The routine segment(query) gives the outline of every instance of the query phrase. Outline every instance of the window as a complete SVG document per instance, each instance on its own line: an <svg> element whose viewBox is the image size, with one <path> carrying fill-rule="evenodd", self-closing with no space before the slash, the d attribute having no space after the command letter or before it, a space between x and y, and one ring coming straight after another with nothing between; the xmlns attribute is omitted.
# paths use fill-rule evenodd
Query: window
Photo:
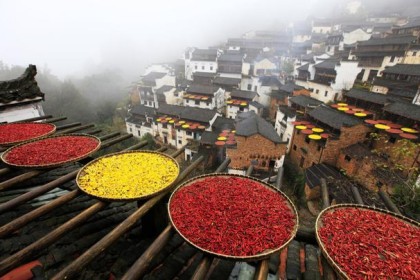
<svg viewBox="0 0 420 280"><path fill-rule="evenodd" d="M192 132L190 131L188 131L185 133L189 136L193 135L192 134Z"/></svg>
<svg viewBox="0 0 420 280"><path fill-rule="evenodd" d="M199 69L198 68L197 64L196 66L195 64L195 70Z"/></svg>
<svg viewBox="0 0 420 280"><path fill-rule="evenodd" d="M309 144L310 142L310 140L307 136L305 139L305 142Z"/></svg>
<svg viewBox="0 0 420 280"><path fill-rule="evenodd" d="M319 89L316 89L315 92L317 95L319 93Z"/></svg>
<svg viewBox="0 0 420 280"><path fill-rule="evenodd" d="M417 52L413 52L412 56L416 56L417 54Z"/></svg>
<svg viewBox="0 0 420 280"><path fill-rule="evenodd" d="M213 70L213 66L210 66L210 70L212 71Z"/></svg>
<svg viewBox="0 0 420 280"><path fill-rule="evenodd" d="M395 56L392 56L390 60L391 63L394 62L395 58Z"/></svg>
<svg viewBox="0 0 420 280"><path fill-rule="evenodd" d="M200 103L199 99L198 101L197 99L195 102L195 105L199 105Z"/></svg>
<svg viewBox="0 0 420 280"><path fill-rule="evenodd" d="M182 144L182 140L178 140L178 144Z"/></svg>
<svg viewBox="0 0 420 280"><path fill-rule="evenodd" d="M257 86L254 86L254 91L257 91Z"/></svg>
<svg viewBox="0 0 420 280"><path fill-rule="evenodd" d="M297 151L295 150L297 150L297 146L295 145L293 145L293 150Z"/></svg>
<svg viewBox="0 0 420 280"><path fill-rule="evenodd" d="M205 66L202 66L201 69L204 70L205 68Z"/></svg>
<svg viewBox="0 0 420 280"><path fill-rule="evenodd" d="M301 168L303 168L305 160L305 159L302 155L299 166Z"/></svg>
<svg viewBox="0 0 420 280"><path fill-rule="evenodd" d="M130 126L129 131L132 132L132 128Z"/></svg>
<svg viewBox="0 0 420 280"><path fill-rule="evenodd" d="M141 136L141 134L139 130L138 132L138 136Z"/></svg>
<svg viewBox="0 0 420 280"><path fill-rule="evenodd" d="M238 109L242 112L244 111L244 108L242 107Z"/></svg>
<svg viewBox="0 0 420 280"><path fill-rule="evenodd" d="M394 137L390 137L389 140L390 143L395 143L396 142L396 138Z"/></svg>
<svg viewBox="0 0 420 280"><path fill-rule="evenodd" d="M167 128L167 124L162 124L162 128Z"/></svg>
<svg viewBox="0 0 420 280"><path fill-rule="evenodd" d="M323 96L327 97L328 93L328 91L325 91L325 95Z"/></svg>
<svg viewBox="0 0 420 280"><path fill-rule="evenodd" d="M248 91L252 90L252 84L248 84L247 86L247 90L250 90Z"/></svg>
<svg viewBox="0 0 420 280"><path fill-rule="evenodd" d="M350 162L352 158L349 156L347 155L346 154L344 159L348 162Z"/></svg>

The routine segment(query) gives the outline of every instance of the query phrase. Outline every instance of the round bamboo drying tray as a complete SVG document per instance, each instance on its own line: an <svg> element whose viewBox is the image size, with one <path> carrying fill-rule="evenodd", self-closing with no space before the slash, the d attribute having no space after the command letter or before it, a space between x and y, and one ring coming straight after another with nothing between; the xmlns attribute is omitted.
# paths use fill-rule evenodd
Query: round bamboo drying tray
<svg viewBox="0 0 420 280"><path fill-rule="evenodd" d="M322 226L322 219L325 214L329 212L335 211L336 209L345 208L356 208L375 211L381 213L389 215L413 226L420 227L420 223L398 214L382 209L374 207L362 205L354 204L338 204L326 208L318 215L315 226L316 230L316 238L322 253L333 268L339 276L344 279L351 279L340 267L332 258L329 254L324 245L319 235L319 231Z"/></svg>
<svg viewBox="0 0 420 280"><path fill-rule="evenodd" d="M5 126L10 125L28 124L32 124L36 125L38 124L47 125L51 127L51 129L49 132L35 136L20 140L15 141L7 142L0 143L0 146L2 146L6 147L11 146L29 141L34 140L40 139L41 138L46 137L52 134L56 131L56 127L54 124L46 123L23 122L22 122L18 122L20 123L12 123L0 124L0 129Z"/></svg>
<svg viewBox="0 0 420 280"><path fill-rule="evenodd" d="M81 160L87 157L95 152L100 148L101 144L101 140L94 136L86 134L62 134L64 135L59 135L46 137L38 139L30 140L14 146L5 151L1 156L2 161L8 165L16 168L37 169L44 169L55 168L63 165ZM48 139L57 138L74 137L77 136L93 139L98 142L97 143L96 147L87 153L76 157L74 157L64 161L47 164L35 165L23 165L9 162L7 159L7 154L19 147L32 143L43 141Z"/></svg>
<svg viewBox="0 0 420 280"><path fill-rule="evenodd" d="M77 185L80 190L86 194L101 200L108 201L133 201L146 199L157 195L169 189L173 185L177 178L179 174L179 170L180 170L178 162L173 158L168 155L159 152L149 151L122 151L124 152L111 153L96 159L84 166L78 173L76 180ZM166 159L172 163L176 168L177 173L173 180L160 188L159 190L149 194L132 197L128 197L114 198L102 196L89 191L84 189L80 181L82 176L85 176L86 172L85 170L89 167L99 162L105 158L126 154L150 154L162 157ZM132 189L138 187L138 185L132 185ZM153 168L151 165L148 169ZM142 184L139 181L138 184Z"/></svg>
<svg viewBox="0 0 420 280"><path fill-rule="evenodd" d="M220 173L214 173L210 174L198 176L187 181L182 184L175 189L170 198L168 204L168 208L169 218L172 225L181 237L191 245L201 251L210 255L220 258L238 261L256 261L260 260L265 259L274 253L278 252L285 247L292 241L296 234L298 229L299 224L298 213L294 205L290 199L282 192L273 187L273 186L255 178L249 176L232 174ZM248 179L254 181L258 183L264 187L269 189L281 195L285 200L289 209L293 212L295 219L295 225L292 231L288 240L281 245L276 248L270 249L258 254L246 256L239 256L220 254L203 248L197 245L186 237L177 227L174 222L171 215L170 206L173 198L176 193L181 189L189 185L203 180L210 177L236 177Z"/></svg>

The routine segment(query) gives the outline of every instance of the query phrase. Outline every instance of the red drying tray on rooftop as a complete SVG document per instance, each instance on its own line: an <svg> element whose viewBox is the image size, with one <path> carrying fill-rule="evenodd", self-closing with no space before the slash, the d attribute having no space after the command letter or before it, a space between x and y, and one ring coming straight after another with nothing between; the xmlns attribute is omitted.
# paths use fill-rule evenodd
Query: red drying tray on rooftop
<svg viewBox="0 0 420 280"><path fill-rule="evenodd" d="M7 164L14 167L23 168L33 168L40 169L57 167L68 163L78 161L89 156L100 148L101 142L97 137L85 134L70 134L68 135L60 135L34 140L28 142L22 143L8 149L2 154L1 159Z"/></svg>
<svg viewBox="0 0 420 280"><path fill-rule="evenodd" d="M218 257L236 260L258 260L266 258L270 255L279 251L286 246L295 236L298 226L298 217L297 212L293 204L285 194L268 184L248 176L225 174L210 174L196 177L184 183L174 191L169 200L168 209L170 220L176 231L190 244L201 251Z"/></svg>
<svg viewBox="0 0 420 280"><path fill-rule="evenodd" d="M420 223L398 214L377 208L353 204L338 204L327 208L318 215L316 222L316 238L323 254L338 274L345 279L375 279L367 276L375 276L384 275L390 279L418 279L420 268L420 242Z"/></svg>
<svg viewBox="0 0 420 280"><path fill-rule="evenodd" d="M45 123L24 122L20 123L12 123L0 124L0 146L9 146L21 143L27 141L41 138L50 135L56 131L56 126L53 124Z"/></svg>
<svg viewBox="0 0 420 280"><path fill-rule="evenodd" d="M407 139L414 140L418 139L418 136L408 133L402 133L398 135L401 137Z"/></svg>

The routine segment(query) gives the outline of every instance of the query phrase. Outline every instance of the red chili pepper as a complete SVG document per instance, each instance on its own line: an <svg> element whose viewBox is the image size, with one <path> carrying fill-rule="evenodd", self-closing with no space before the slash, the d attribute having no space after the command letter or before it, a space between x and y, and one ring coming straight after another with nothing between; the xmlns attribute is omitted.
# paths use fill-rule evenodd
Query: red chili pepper
<svg viewBox="0 0 420 280"><path fill-rule="evenodd" d="M94 138L77 135L72 136L63 136L43 139L41 140L29 143L13 148L6 156L6 161L11 164L20 165L33 166L53 164L76 159L91 152L93 150L98 146L98 141Z"/></svg>
<svg viewBox="0 0 420 280"><path fill-rule="evenodd" d="M203 179L185 186L177 191L172 197L169 210L175 226L191 242L204 249L220 254L234 256L252 256L268 250L277 248L284 244L290 238L295 225L296 218L293 211L288 205L286 199L277 192L269 189L258 182L246 178L221 176L216 176Z"/></svg>
<svg viewBox="0 0 420 280"><path fill-rule="evenodd" d="M11 124L6 124L0 125L0 145L6 143L11 143L24 141L39 137L45 135L54 130L54 126L50 124L44 123L13 123Z"/></svg>
<svg viewBox="0 0 420 280"><path fill-rule="evenodd" d="M420 232L419 228L404 222L390 215L376 211L365 209L342 208L325 213L322 220L322 226L319 230L319 236L328 253L332 258L351 279L417 279L420 268Z"/></svg>

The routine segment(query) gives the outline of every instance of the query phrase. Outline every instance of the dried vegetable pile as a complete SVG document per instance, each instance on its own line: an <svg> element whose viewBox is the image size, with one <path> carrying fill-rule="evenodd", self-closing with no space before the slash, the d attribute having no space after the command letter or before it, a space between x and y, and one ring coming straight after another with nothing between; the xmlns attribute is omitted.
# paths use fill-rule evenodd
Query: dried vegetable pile
<svg viewBox="0 0 420 280"><path fill-rule="evenodd" d="M90 195L101 198L115 200L129 200L147 197L155 194L169 187L175 180L179 173L179 167L176 161L170 157L160 153L140 151L134 152L125 152L107 155L96 160L85 166L79 173L77 178L77 182L80 189Z"/></svg>
<svg viewBox="0 0 420 280"><path fill-rule="evenodd" d="M257 181L245 177L222 175L200 177L188 182L175 191L170 200L169 211L172 223L180 234L190 242L201 249L225 256L246 258L274 250L279 249L293 238L297 224L297 215L290 202L279 192Z"/></svg>
<svg viewBox="0 0 420 280"><path fill-rule="evenodd" d="M0 145L8 145L17 143L41 137L49 134L55 132L55 126L51 124L43 123L13 123L7 124L0 125Z"/></svg>
<svg viewBox="0 0 420 280"><path fill-rule="evenodd" d="M340 207L323 213L319 218L317 222L318 237L329 256L350 279L420 279L420 228L410 224L391 215L370 209L355 207Z"/></svg>
<svg viewBox="0 0 420 280"><path fill-rule="evenodd" d="M100 141L95 137L84 135L64 135L60 136L56 136L27 143L16 146L8 150L3 157L5 162L12 165L28 167L41 167L63 163L80 159L88 155L98 149L100 145Z"/></svg>

